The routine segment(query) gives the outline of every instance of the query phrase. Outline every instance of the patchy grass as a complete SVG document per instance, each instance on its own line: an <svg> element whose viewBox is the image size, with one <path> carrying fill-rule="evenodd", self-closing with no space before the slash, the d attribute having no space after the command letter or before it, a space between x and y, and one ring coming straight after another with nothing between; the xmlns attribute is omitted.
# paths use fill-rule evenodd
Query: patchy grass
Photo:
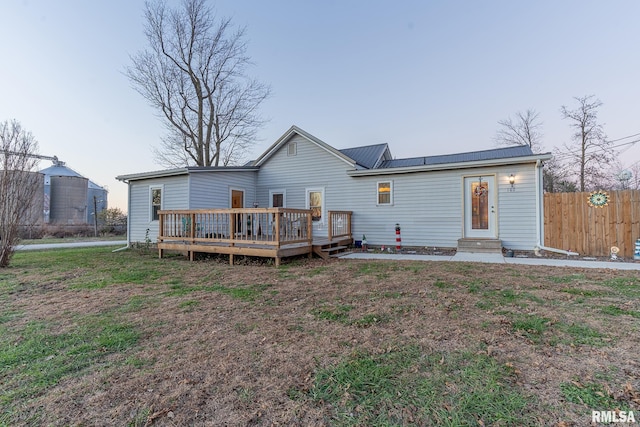
<svg viewBox="0 0 640 427"><path fill-rule="evenodd" d="M335 365L319 370L309 394L314 401L331 405L332 411L332 424L339 426L384 425L401 425L405 424L442 426L518 424L522 426L536 425L529 411L535 406L535 402L527 402L531 398L513 386L514 377L511 369L484 355L465 352L423 354L424 350L416 346L405 346L380 354L356 352ZM406 413L406 408L416 408L410 416Z"/></svg>
<svg viewBox="0 0 640 427"><path fill-rule="evenodd" d="M135 345L139 337L139 332L131 325L116 321L113 316L108 315L81 317L75 320L73 329L62 331L56 331L56 325L49 322L28 321L18 329L1 327L0 352L0 372L2 372L4 393L0 396L0 402L4 405L9 405L16 400L34 398L68 377L79 374L91 367L97 367L108 354L125 352Z"/></svg>
<svg viewBox="0 0 640 427"><path fill-rule="evenodd" d="M0 425L302 425L353 426L376 425L490 426L589 425L592 410L640 410L640 367L637 363L639 339L640 281L637 272L440 262L316 260L295 260L277 268L258 262L232 267L219 258L190 262L179 255L160 260L153 251L133 250L112 253L108 247L17 253L10 268L0 270Z"/></svg>

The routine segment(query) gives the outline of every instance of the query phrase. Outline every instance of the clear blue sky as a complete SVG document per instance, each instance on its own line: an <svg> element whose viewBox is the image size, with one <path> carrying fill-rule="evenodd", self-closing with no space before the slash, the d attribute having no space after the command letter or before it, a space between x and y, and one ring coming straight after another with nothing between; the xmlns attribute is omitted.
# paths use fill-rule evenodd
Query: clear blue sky
<svg viewBox="0 0 640 427"><path fill-rule="evenodd" d="M440 154L493 148L497 121L529 108L537 109L543 122L545 152L570 139L571 130L558 111L562 105L575 106L573 97L594 94L605 104L600 108L600 120L611 140L640 132L640 0L466 1L226 0L213 2L219 15L232 18L235 24L247 27L249 53L255 64L250 73L272 86L273 96L262 106L262 114L269 119L251 156L256 157L294 124L337 148L388 142L396 158ZM39 140L41 155L56 155L72 168L110 190L109 204L126 210L126 185L115 180L116 175L161 169L153 161L151 150L164 131L159 119L122 73L132 55L147 45L142 33L144 0L3 0L0 6L0 58L0 121L16 119ZM622 158L625 167L640 160L640 143L626 150ZM51 164L42 160L41 169Z"/></svg>

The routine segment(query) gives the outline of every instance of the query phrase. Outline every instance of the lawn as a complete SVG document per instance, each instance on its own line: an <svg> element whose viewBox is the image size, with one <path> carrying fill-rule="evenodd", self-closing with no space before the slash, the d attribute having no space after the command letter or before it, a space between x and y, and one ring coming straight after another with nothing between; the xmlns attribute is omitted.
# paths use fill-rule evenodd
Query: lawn
<svg viewBox="0 0 640 427"><path fill-rule="evenodd" d="M107 247L16 253L10 268L0 270L0 426L55 425L179 426L188 425L475 426L590 426L592 410L631 410L640 422L640 279L637 272L468 263L295 259L278 268L261 261L247 260L244 265L229 266L225 259L211 258L191 263L178 255L160 260L153 251L131 250L114 253Z"/></svg>

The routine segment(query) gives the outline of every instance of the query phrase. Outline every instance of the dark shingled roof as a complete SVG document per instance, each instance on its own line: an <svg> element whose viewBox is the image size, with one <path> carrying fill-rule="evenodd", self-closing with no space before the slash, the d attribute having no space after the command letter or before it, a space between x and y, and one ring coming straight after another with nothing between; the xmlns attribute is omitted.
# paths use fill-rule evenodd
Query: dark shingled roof
<svg viewBox="0 0 640 427"><path fill-rule="evenodd" d="M358 164L368 169L374 168L376 166L376 162L380 159L382 155L387 148L387 143L379 144L338 150L343 154L352 159Z"/></svg>
<svg viewBox="0 0 640 427"><path fill-rule="evenodd" d="M522 145L481 151L444 155L431 156L400 159L388 160L383 162L378 168L393 168L443 164L488 160L493 160L507 158L529 156L534 155L529 146Z"/></svg>

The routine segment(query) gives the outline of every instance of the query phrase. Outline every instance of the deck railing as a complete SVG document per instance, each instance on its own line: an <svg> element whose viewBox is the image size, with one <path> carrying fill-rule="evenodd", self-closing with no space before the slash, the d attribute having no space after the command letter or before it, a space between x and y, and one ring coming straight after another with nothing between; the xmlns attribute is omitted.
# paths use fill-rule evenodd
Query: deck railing
<svg viewBox="0 0 640 427"><path fill-rule="evenodd" d="M284 244L303 243L311 244L312 240L311 210L280 208L242 208L240 209L166 210L159 211L159 227L158 242L181 241L196 243L219 243L232 245L239 243L280 246Z"/></svg>
<svg viewBox="0 0 640 427"><path fill-rule="evenodd" d="M331 240L334 238L345 237L351 237L351 221L352 211L329 211L328 232L328 239Z"/></svg>

